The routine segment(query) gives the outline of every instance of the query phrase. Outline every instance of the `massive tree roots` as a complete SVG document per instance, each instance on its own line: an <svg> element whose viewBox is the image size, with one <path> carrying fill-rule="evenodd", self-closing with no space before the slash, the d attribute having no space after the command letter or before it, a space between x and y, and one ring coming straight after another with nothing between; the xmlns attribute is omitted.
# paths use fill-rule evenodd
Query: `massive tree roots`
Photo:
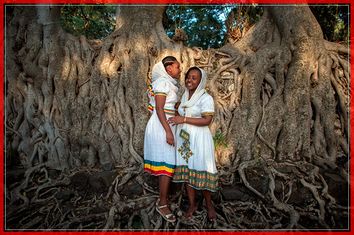
<svg viewBox="0 0 354 235"><path fill-rule="evenodd" d="M221 49L186 48L182 44L169 41L157 22L162 19L151 13L153 8L140 8L133 14L123 8L122 13L128 23L140 19L155 19L156 28L148 29L138 37L133 32L138 31L145 22L131 25L138 28L130 31L123 26L103 41L88 41L83 37L77 38L60 31L55 23L40 25L36 21L36 11L23 8L8 13L6 85L6 199L5 229L86 230L160 230L171 231L184 229L197 230L229 230L268 229L272 230L349 229L348 126L349 68L347 47L325 41L314 32L319 32L305 8L288 7L280 10L274 7L266 10L261 20L239 41L231 41ZM148 115L146 108L145 83L153 64L164 54L173 53L180 61L184 69L197 64L209 73L208 91L214 97L216 112L211 129L214 135L221 190L213 196L218 221L209 224L201 195L198 195L198 211L191 220L185 220L182 215L188 204L184 186L172 184L170 203L179 219L175 224L165 222L153 207L158 196L157 179L142 172L143 134ZM293 25L293 17L304 17L300 27ZM135 16L143 12L152 16ZM43 44L37 37L43 33Z"/></svg>
<svg viewBox="0 0 354 235"><path fill-rule="evenodd" d="M207 214L201 194L197 194L198 209L192 219L184 219L183 213L189 205L183 184L172 184L170 200L171 208L178 217L177 222L173 224L165 221L156 211L154 206L158 196L157 179L142 172L136 172L131 168L121 167L111 171L83 170L63 173L58 171L48 169L44 163L20 172L8 172L7 176L6 217L6 228L11 229L25 229L36 230L40 229L77 231L90 230L110 231L115 230L159 230L170 231L186 229L191 230L231 230L268 229L272 230L283 229L295 230L347 228L349 215L346 203L337 201L329 192L328 184L317 168L305 163L294 164L285 162L281 164L272 164L262 159L239 166L238 172L219 170L224 174L220 179L224 184L219 192L212 195L218 219L213 223L208 221ZM24 178L24 181L16 181L15 178ZM342 186L343 191L338 193L345 193L346 188Z"/></svg>

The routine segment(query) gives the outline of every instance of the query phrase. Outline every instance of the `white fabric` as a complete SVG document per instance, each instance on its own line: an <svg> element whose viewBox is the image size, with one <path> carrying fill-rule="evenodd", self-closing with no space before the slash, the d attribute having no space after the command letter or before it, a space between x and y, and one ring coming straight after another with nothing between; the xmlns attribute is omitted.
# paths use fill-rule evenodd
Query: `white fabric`
<svg viewBox="0 0 354 235"><path fill-rule="evenodd" d="M200 98L205 92L205 88L207 80L207 76L206 72L202 69L199 68L202 74L202 77L200 82L197 88L190 99L188 101L189 94L189 90L186 88L184 93L182 97L180 106L184 108L192 107Z"/></svg>
<svg viewBox="0 0 354 235"><path fill-rule="evenodd" d="M177 126L176 137L177 141L176 154L177 155L176 162L176 166L184 166L188 165L188 169L193 169L199 171L206 171L214 174L217 173L215 158L214 153L214 145L212 136L208 126L198 126L187 124L182 124ZM210 112L214 112L214 102L212 97L209 94L205 93L200 97L200 99L196 101L192 107L186 108L179 106L178 112L181 116L185 116L186 113L188 113L188 117L195 117L200 118L202 115L202 113ZM190 135L189 139L190 143L190 148L193 154L189 159L187 164L178 151L178 149L183 143L183 139L179 135L181 129L186 130Z"/></svg>
<svg viewBox="0 0 354 235"><path fill-rule="evenodd" d="M167 144L166 139L166 133L158 118L156 111L155 110L149 120L145 130L144 143L144 159L147 160L157 162L162 162L174 165L176 164L176 158L175 147ZM170 126L173 134L175 134L175 126ZM167 119L172 116L166 115Z"/></svg>
<svg viewBox="0 0 354 235"><path fill-rule="evenodd" d="M174 147L166 143L166 133L158 117L155 109L154 109L145 129L144 144L144 159L156 162L164 162L175 166L175 147ZM168 75L163 66L161 62L154 66L152 72L152 76L153 80L152 85L154 92L162 92L166 94L166 100L164 108L170 109L174 109L175 104L178 98L177 95L178 88L174 85L177 81ZM155 107L155 101L154 97L150 97L150 104ZM175 126L170 125L173 134L175 134ZM165 113L167 119L172 116Z"/></svg>
<svg viewBox="0 0 354 235"><path fill-rule="evenodd" d="M171 77L166 71L161 61L153 66L152 73L152 84L151 82L153 93L161 92L166 94L166 100L164 108L169 109L174 109L174 106L178 99L177 93L178 91L178 87L176 86L177 82L177 80ZM153 96L149 93L148 98L149 96L149 104L153 106L155 108L156 106L155 97Z"/></svg>
<svg viewBox="0 0 354 235"><path fill-rule="evenodd" d="M164 107L164 109L175 110L174 106L178 99L178 94L177 96L178 89L179 88L171 83L171 82L164 78L162 78L157 80L152 83L152 88L154 93L165 93L166 95L166 99ZM156 105L155 96L149 96L149 104L151 104L154 108L155 110Z"/></svg>
<svg viewBox="0 0 354 235"><path fill-rule="evenodd" d="M153 82L159 79L164 78L171 82L172 84L176 85L177 83L176 79L172 78L167 72L162 62L159 62L153 66L152 71L152 82Z"/></svg>

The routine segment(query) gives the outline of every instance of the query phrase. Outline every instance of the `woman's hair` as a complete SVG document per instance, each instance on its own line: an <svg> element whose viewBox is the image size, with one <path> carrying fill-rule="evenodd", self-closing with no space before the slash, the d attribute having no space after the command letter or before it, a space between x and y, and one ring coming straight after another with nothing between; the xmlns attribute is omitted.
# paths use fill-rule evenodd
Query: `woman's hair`
<svg viewBox="0 0 354 235"><path fill-rule="evenodd" d="M198 67L194 66L194 67L189 68L185 76L185 80L187 78L189 73L190 73L190 71L194 70L198 71L198 72L200 76L201 79L202 77L202 72L201 71Z"/></svg>
<svg viewBox="0 0 354 235"><path fill-rule="evenodd" d="M162 61L162 62L165 68L170 65L171 65L178 60L174 57L172 56L169 56L165 57Z"/></svg>

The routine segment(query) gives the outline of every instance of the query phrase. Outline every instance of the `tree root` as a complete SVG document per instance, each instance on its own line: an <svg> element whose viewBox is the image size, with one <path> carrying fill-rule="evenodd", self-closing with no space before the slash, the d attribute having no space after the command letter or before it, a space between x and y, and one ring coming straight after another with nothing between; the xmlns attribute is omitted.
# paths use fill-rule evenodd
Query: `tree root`
<svg viewBox="0 0 354 235"><path fill-rule="evenodd" d="M307 182L303 179L300 179L300 181L305 187L309 188L312 193L317 201L319 205L320 209L319 214L319 221L321 224L322 225L326 227L324 228L329 228L329 227L325 222L325 204L324 200L321 199L318 193L318 190L316 190L320 187L311 184Z"/></svg>
<svg viewBox="0 0 354 235"><path fill-rule="evenodd" d="M261 198L264 199L264 195L263 195L258 191L251 186L248 181L245 175L245 169L251 166L252 166L256 165L258 161L256 160L252 160L250 161L245 161L241 163L238 169L238 172L245 186L254 193Z"/></svg>
<svg viewBox="0 0 354 235"><path fill-rule="evenodd" d="M207 212L205 208L198 210L192 221L186 221L182 219L181 203L186 194L183 190L178 194L171 198L171 206L178 218L176 224L166 223L156 211L154 203L159 194L149 186L145 186L145 190L142 195L138 195L133 199L126 199L118 194L133 177L135 181L140 182L139 177L131 174L132 170L127 168L120 173L112 183L110 192L105 195L98 195L79 197L79 193L68 201L58 200L54 196L56 191L62 191L69 187L66 176L53 180L46 175L43 166L32 170L31 174L27 173L29 180L38 182L37 189L33 184L22 185L22 191L28 192L28 204L23 203L15 210L7 214L9 224L21 221L15 227L32 229L40 227L54 229L74 229L79 231L85 229L99 229L106 231L125 229L131 230L140 229L148 229L166 231L177 231L181 229L192 229L196 231L212 230L225 231L229 229L240 229L244 230L251 229L300 229L305 227L299 223L301 217L315 219L325 228L330 228L325 218L328 212L333 217L341 210L344 214L348 208L338 206L335 199L328 193L328 186L324 179L319 173L318 168L314 167L307 163L297 164L290 162L277 163L270 159L260 159L241 163L238 168L238 172L245 186L257 196L253 201L228 201L222 200L215 204L217 219L215 224L210 224L207 219ZM299 177L303 177L298 181L311 191L317 203L313 203L307 209L292 206L287 202L294 192L292 188L293 181ZM263 166L269 179L269 190L267 195L263 195L249 184L245 174L245 169ZM276 177L288 182L282 187L283 195L277 197L275 191ZM292 167L292 173L295 177L277 170L285 167ZM94 212L94 208L106 208L101 212ZM323 186L318 186L316 179L320 180ZM323 197L331 202L326 205ZM270 204L266 199L268 194L270 198ZM332 224L337 223L332 219Z"/></svg>
<svg viewBox="0 0 354 235"><path fill-rule="evenodd" d="M139 84L139 102L144 100L140 80L129 77L135 66L146 65L140 76L150 72L151 65L165 53L170 53L171 44L156 34L152 41L161 43L147 63L140 63L141 57L126 43L135 39L118 30L98 45L92 47L84 37L79 38L65 33L51 42L47 38L38 42L37 34L26 33L27 28L43 34L43 25L38 25L34 16L31 22L21 15L8 20L11 34L8 38L9 71L6 80L9 88L7 96L8 105L6 127L8 137L5 150L7 159L14 157L7 154L14 149L26 171L22 181L14 180L11 185L6 185L6 227L10 229L99 230L103 231L145 229L168 231L187 229L198 231L213 229L221 231L227 230L268 229L307 229L312 226L321 229L335 229L340 226L349 227L343 221L351 215L348 207L338 205L338 197L331 195L331 187L321 171L336 170L348 181L349 141L349 115L348 104L350 75L348 57L350 48L323 40L325 49L319 53L315 50L321 47L311 46L317 42L322 45L322 40L315 41L303 31L306 23L288 33L281 25L287 21L286 17L271 19L280 9L275 7L265 11L261 24L256 25L245 38L220 50L195 48L191 49L180 45L175 47L185 68L196 65L206 69L210 77L207 87L215 99L216 108L213 126L214 130L221 129L223 134L233 142L234 160L219 170L219 178L222 186L234 187L240 178L245 187L247 201L236 199L225 200L221 192L216 199L217 223L212 225L207 222L207 211L200 208L191 222L180 218L183 200L187 195L183 191L171 198L171 208L177 210L178 219L176 224L168 223L156 212L154 204L159 192L147 184L142 176L143 162L136 133L141 133L147 114L139 111L144 106L134 104L135 99L126 94L132 90L131 84ZM81 161L88 165L88 170L102 171L94 166L104 166L102 162L124 166L116 168L118 175L104 192L82 185L80 189L69 181L74 174L73 165L84 171ZM287 116L284 110L292 110L301 120L292 120L284 124L272 140L268 139L262 128L271 115L282 120ZM269 179L265 187L268 191L264 194L249 182L248 169L258 168L266 172L265 176L254 172L256 179ZM319 99L301 99L313 91L322 78L327 86L326 94L336 94L328 98L322 96L321 89L317 89ZM124 192L132 181L137 182L134 196L126 196ZM269 104L276 104L280 107L288 105L281 113L274 108L271 113L266 113ZM309 54L310 70L302 64L308 48L316 55ZM329 99L330 113L320 113L324 99ZM308 197L305 202L295 197L299 186ZM63 170L60 177L53 178L47 168ZM254 116L252 132L242 129ZM262 144L260 154L247 154L255 151L258 138ZM311 152L303 162L299 159L302 149L306 153ZM321 66L332 73L319 76ZM233 136L232 128L240 128L241 133ZM281 14L292 12L290 7L281 9ZM247 150L243 156L239 150L246 143ZM332 131L332 119L332 115L337 127ZM317 225L308 225L306 220L313 220ZM343 162L340 166L336 161L343 156ZM325 62L317 54L326 54ZM271 150L271 157L262 154ZM316 115L311 118L311 106ZM268 31L262 31L259 27L267 27ZM278 150L285 155L276 156ZM307 127L301 131L295 127ZM339 145L334 141L338 135ZM35 8L28 12L34 15ZM307 131L313 122L313 129ZM67 175L71 168L73 175ZM305 42L312 44L306 48ZM281 158L284 162L275 162ZM337 136L330 135L335 131ZM291 201L303 203L299 205Z"/></svg>
<svg viewBox="0 0 354 235"><path fill-rule="evenodd" d="M275 185L275 181L273 176L270 170L268 169L265 170L268 172L268 176L270 180L269 182L270 196L273 202L273 205L279 210L289 213L290 218L290 222L288 226L287 227L288 229L292 229L296 227L298 223L300 217L297 211L291 205L284 203L280 202L276 197L274 193Z"/></svg>

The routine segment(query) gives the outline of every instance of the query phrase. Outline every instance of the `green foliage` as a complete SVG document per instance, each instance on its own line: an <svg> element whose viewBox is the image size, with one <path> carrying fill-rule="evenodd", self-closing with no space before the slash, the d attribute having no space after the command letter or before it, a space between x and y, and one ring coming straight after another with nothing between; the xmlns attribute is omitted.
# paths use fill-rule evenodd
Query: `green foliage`
<svg viewBox="0 0 354 235"><path fill-rule="evenodd" d="M262 8L255 5L231 5L208 5L204 6L182 5L170 5L166 12L167 17L164 22L164 26L169 37L173 37L176 28L180 28L184 30L188 37L186 44L190 47L196 46L204 49L211 48L218 48L224 45L226 41L227 35L231 30L238 29L242 30L248 26L258 21L263 12Z"/></svg>
<svg viewBox="0 0 354 235"><path fill-rule="evenodd" d="M349 5L336 5L332 4L330 5L310 5L310 8L320 25L322 29L325 39L330 41L337 42L349 42Z"/></svg>
<svg viewBox="0 0 354 235"><path fill-rule="evenodd" d="M68 32L76 36L83 35L90 39L101 39L109 35L114 30L115 24L115 6L99 5L67 5L61 8L61 23L64 29Z"/></svg>
<svg viewBox="0 0 354 235"><path fill-rule="evenodd" d="M170 5L166 11L167 17L164 22L164 26L168 36L172 37L176 28L182 28L188 36L187 45L191 47L196 46L206 49L210 47L215 48L221 47L224 43L227 30L225 23L227 16L234 6L232 5L212 5L204 6L182 5Z"/></svg>
<svg viewBox="0 0 354 235"><path fill-rule="evenodd" d="M186 32L188 39L186 42L187 46L191 47L195 46L205 48L219 48L225 44L227 34L231 35L248 28L259 20L263 12L263 7L255 5L170 5L167 9L165 18L163 22L168 36L172 38L176 28L181 28ZM115 25L115 6L111 5L65 5L61 10L61 24L66 31L75 35L84 35L90 39L101 39L113 32ZM342 41L349 42L349 5L332 5L310 5L310 8L321 26L325 38L330 41Z"/></svg>
<svg viewBox="0 0 354 235"><path fill-rule="evenodd" d="M228 146L227 141L225 136L220 129L218 129L213 137L214 145L216 149L222 147L227 148Z"/></svg>
<svg viewBox="0 0 354 235"><path fill-rule="evenodd" d="M245 27L252 25L259 21L263 13L263 8L257 5L239 5L234 7L230 14L229 21L231 22L228 22L229 26L227 27L231 28L235 28L236 27L241 29L241 30Z"/></svg>

